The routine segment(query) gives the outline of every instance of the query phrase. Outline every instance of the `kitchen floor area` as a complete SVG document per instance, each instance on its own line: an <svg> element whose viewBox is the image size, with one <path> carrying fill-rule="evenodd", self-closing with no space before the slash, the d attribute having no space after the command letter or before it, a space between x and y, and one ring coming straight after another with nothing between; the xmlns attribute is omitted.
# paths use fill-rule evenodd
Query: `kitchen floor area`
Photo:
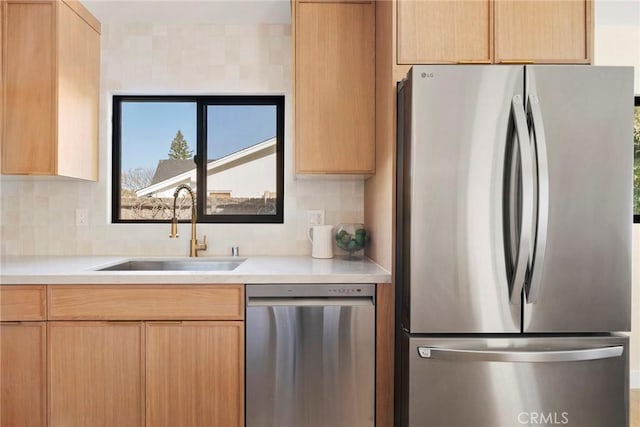
<svg viewBox="0 0 640 427"><path fill-rule="evenodd" d="M630 398L631 418L630 427L640 427L640 389L632 389L630 392Z"/></svg>

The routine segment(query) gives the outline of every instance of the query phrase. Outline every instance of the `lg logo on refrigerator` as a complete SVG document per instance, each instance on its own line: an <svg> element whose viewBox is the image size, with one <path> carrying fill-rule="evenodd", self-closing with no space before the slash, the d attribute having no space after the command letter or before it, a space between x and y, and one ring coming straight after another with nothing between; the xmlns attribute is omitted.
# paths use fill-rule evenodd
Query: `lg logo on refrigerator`
<svg viewBox="0 0 640 427"><path fill-rule="evenodd" d="M569 423L568 412L550 412L546 413L540 412L522 412L518 414L518 423L522 425L565 425Z"/></svg>
<svg viewBox="0 0 640 427"><path fill-rule="evenodd" d="M434 73L430 73L422 72L421 75L422 78L434 78Z"/></svg>

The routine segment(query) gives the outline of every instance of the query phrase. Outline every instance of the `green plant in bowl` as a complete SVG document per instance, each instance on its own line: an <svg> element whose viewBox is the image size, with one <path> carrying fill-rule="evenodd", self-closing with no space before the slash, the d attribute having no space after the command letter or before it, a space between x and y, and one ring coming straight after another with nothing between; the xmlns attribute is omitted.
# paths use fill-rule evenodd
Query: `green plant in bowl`
<svg viewBox="0 0 640 427"><path fill-rule="evenodd" d="M341 224L336 228L335 240L338 247L348 252L350 257L356 252L363 249L369 241L369 234L362 224Z"/></svg>

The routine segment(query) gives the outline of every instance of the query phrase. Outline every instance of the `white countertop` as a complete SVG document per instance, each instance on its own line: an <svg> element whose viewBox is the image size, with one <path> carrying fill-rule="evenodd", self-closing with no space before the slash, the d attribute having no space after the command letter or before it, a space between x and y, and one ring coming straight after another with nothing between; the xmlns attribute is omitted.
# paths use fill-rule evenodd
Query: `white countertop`
<svg viewBox="0 0 640 427"><path fill-rule="evenodd" d="M250 256L239 266L231 271L94 271L97 269L134 259L155 260L195 260L191 258L165 257L71 256L10 256L0 259L0 284L183 284L206 283L234 283L249 284L272 283L391 283L391 273L368 259L349 260L344 257L336 257L332 259L315 259L308 256ZM204 261L209 257L200 257L196 259ZM211 260L220 259L212 256Z"/></svg>

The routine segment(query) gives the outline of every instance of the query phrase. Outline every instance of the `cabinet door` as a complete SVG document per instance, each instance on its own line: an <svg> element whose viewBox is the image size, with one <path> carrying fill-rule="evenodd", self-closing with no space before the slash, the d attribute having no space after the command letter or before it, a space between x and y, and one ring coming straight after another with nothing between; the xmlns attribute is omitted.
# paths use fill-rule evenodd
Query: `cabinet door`
<svg viewBox="0 0 640 427"><path fill-rule="evenodd" d="M232 427L243 425L244 413L243 397L244 393L244 376L243 323L230 321L214 322L182 322L172 323L150 322L146 324L147 347L146 370L146 426L151 427L167 426L195 427L210 426Z"/></svg>
<svg viewBox="0 0 640 427"><path fill-rule="evenodd" d="M397 64L477 62L492 62L492 1L488 0L397 0Z"/></svg>
<svg viewBox="0 0 640 427"><path fill-rule="evenodd" d="M4 29L2 45L4 72L2 83L4 116L1 128L2 150L2 173L26 175L59 175L84 179L97 180L97 159L100 47L100 23L77 1L43 0L3 0L0 4Z"/></svg>
<svg viewBox="0 0 640 427"><path fill-rule="evenodd" d="M296 115L295 130L296 173L357 174L372 174L374 170L374 137L375 115L374 92L374 3L297 3L295 19L295 105Z"/></svg>
<svg viewBox="0 0 640 427"><path fill-rule="evenodd" d="M590 63L592 55L592 31L593 21L592 0L495 0L495 61L500 62L576 63Z"/></svg>
<svg viewBox="0 0 640 427"><path fill-rule="evenodd" d="M56 91L55 78L55 2L26 2L7 1L2 3L4 35L2 49L4 57L4 106L4 122L2 128L2 173L21 174L50 175L56 173L54 136L55 98Z"/></svg>
<svg viewBox="0 0 640 427"><path fill-rule="evenodd" d="M101 28L95 22L93 26L87 23L88 13L78 14L77 9L83 7L77 3L73 5L62 2L59 3L58 48L58 109L57 145L58 154L57 173L60 175L86 179L97 180L98 160L98 119L100 68L100 34L94 27Z"/></svg>
<svg viewBox="0 0 640 427"><path fill-rule="evenodd" d="M46 403L45 395L46 379L45 373L46 361L45 357L46 327L44 322L26 322L28 323L0 324L0 427L41 427L45 425Z"/></svg>
<svg viewBox="0 0 640 427"><path fill-rule="evenodd" d="M49 427L141 427L144 421L143 402L144 397L143 376L143 323L50 322L48 331L49 395Z"/></svg>

